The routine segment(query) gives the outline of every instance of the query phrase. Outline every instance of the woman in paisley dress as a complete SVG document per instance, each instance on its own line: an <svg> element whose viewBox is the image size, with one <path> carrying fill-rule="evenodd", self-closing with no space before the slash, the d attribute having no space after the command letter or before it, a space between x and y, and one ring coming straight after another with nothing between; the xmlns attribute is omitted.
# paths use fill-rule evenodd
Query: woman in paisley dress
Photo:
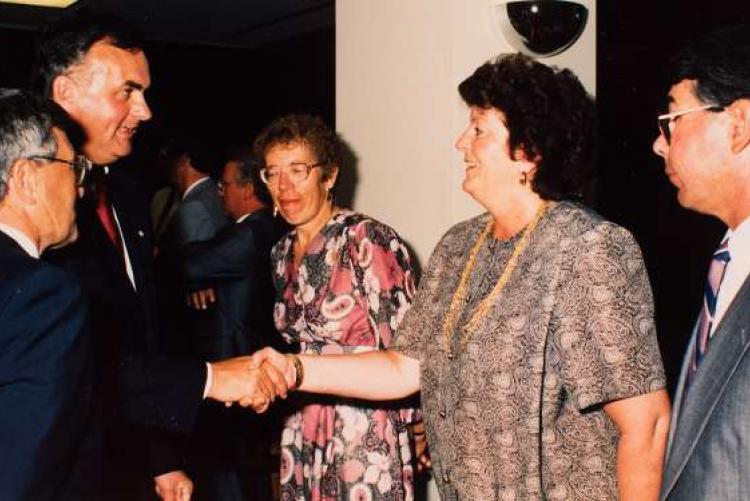
<svg viewBox="0 0 750 501"><path fill-rule="evenodd" d="M277 294L274 316L277 329L291 343L299 343L303 354L348 354L384 349L391 345L394 331L409 307L415 292L409 254L404 244L393 229L367 216L335 206L331 195L338 173L341 147L337 135L318 118L306 115L289 115L275 120L258 136L255 145L257 155L264 160L261 177L268 187L276 209L294 228L272 250L272 272ZM298 411L286 418L281 445L281 496L283 500L412 500L412 466L407 426L415 419L415 412L408 402L375 403L318 396L303 397Z"/></svg>
<svg viewBox="0 0 750 501"><path fill-rule="evenodd" d="M267 349L255 355L255 364L268 360L283 372L289 384L301 391L374 399L399 398L421 390L422 408L435 477L442 500L657 500L669 419L669 407L662 364L655 336L651 291L641 253L631 234L578 203L593 162L594 105L572 72L549 67L520 54L509 54L482 65L458 87L469 108L469 125L455 143L466 165L462 189L483 206L486 213L452 227L440 240L428 263L411 309L407 312L390 350L342 356L285 356Z"/></svg>

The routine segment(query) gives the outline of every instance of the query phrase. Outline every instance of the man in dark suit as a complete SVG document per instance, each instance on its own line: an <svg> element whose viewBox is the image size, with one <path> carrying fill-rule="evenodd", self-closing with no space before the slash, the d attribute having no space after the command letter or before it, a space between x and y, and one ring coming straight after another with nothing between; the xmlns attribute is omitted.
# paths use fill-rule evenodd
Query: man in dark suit
<svg viewBox="0 0 750 501"><path fill-rule="evenodd" d="M675 397L661 498L672 500L750 500L750 314L750 137L750 26L739 26L709 34L683 49L671 63L669 73L669 112L659 117L660 134L654 142L654 151L664 158L666 173L677 189L678 202L686 208L717 217L729 227L726 235L711 260L702 309L686 354Z"/></svg>
<svg viewBox="0 0 750 501"><path fill-rule="evenodd" d="M50 246L61 245L76 239L74 204L77 197L77 185L86 173L86 158L76 157L66 134L65 113L52 104L25 94L18 93L0 98L0 410L0 500L32 499L36 500L59 499L69 492L69 480L75 477L79 448L91 416L92 357L89 333L85 325L86 309L79 283L71 273L38 259L40 253Z"/></svg>
<svg viewBox="0 0 750 501"><path fill-rule="evenodd" d="M149 485L139 480L146 478L145 458L151 458L147 473L155 478L157 493L168 499L188 497L193 485L181 470L182 460L176 446L181 440L179 434L189 432L204 397L230 402L247 397L259 409L266 405L273 384L267 370L251 371L245 358L208 364L198 359L175 360L161 357L155 307L155 290L151 266L152 246L146 201L138 195L143 192L122 170L108 166L130 153L132 140L140 124L152 116L144 95L151 82L148 63L138 38L116 19L81 13L49 28L39 48L38 88L65 109L87 134L83 151L95 165L91 174L96 183L78 206L80 237L76 243L56 253L54 259L78 275L90 304L92 333L95 341L97 392L102 418L102 439L93 445L91 483L103 478L103 491L97 494L93 486L92 497L137 499L148 495Z"/></svg>
<svg viewBox="0 0 750 501"><path fill-rule="evenodd" d="M172 335L164 341L169 351L176 354L189 352L194 339L213 329L216 322L214 310L193 310L186 305L180 261L180 253L188 243L209 240L221 228L231 222L223 209L216 182L208 174L217 170L218 156L212 153L216 150L200 139L183 137L175 141L165 154L169 176L179 196L177 207L161 238L155 266L157 277L162 331Z"/></svg>
<svg viewBox="0 0 750 501"><path fill-rule="evenodd" d="M269 210L270 198L258 175L258 166L249 149L235 151L225 165L219 187L225 211L237 222L224 228L212 239L187 245L183 251L183 274L188 292L192 290L196 308L216 312L216 324L198 339L194 349L209 361L249 354L265 346L282 344L273 324L273 307L275 294L270 271L270 252L272 247L289 228L281 219L274 218ZM196 478L200 480L196 492L204 499L241 500L271 499L270 472L266 466L270 439L278 439L274 425L281 422L278 417L249 419L217 407L204 409L200 419L202 433L196 436L193 458ZM215 293L215 302L209 306L200 301L201 292L208 289Z"/></svg>

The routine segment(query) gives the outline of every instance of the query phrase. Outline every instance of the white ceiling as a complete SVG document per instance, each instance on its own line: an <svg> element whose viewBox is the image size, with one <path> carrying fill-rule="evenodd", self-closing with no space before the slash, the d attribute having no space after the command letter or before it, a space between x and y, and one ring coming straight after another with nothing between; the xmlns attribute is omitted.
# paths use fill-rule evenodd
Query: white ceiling
<svg viewBox="0 0 750 501"><path fill-rule="evenodd" d="M334 0L80 0L77 5L95 6L113 12L139 27L150 40L230 47L250 48L322 28L333 26L335 17ZM0 26L19 29L34 29L59 11L53 9L5 4L0 4Z"/></svg>

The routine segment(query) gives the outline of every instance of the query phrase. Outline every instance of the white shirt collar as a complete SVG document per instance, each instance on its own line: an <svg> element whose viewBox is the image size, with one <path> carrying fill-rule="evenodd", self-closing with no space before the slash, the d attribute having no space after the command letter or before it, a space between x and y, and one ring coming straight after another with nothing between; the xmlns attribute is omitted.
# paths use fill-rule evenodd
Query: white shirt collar
<svg viewBox="0 0 750 501"><path fill-rule="evenodd" d="M185 191L182 197L183 201L191 191L195 189L198 185L210 179L210 177L206 176L196 181L189 186Z"/></svg>
<svg viewBox="0 0 750 501"><path fill-rule="evenodd" d="M248 213L246 214L245 214L236 219L236 223L240 223L247 219L252 213Z"/></svg>
<svg viewBox="0 0 750 501"><path fill-rule="evenodd" d="M28 254L32 257L37 259L41 256L38 248L29 237L19 230L1 223L0 224L0 231L4 233L13 240Z"/></svg>

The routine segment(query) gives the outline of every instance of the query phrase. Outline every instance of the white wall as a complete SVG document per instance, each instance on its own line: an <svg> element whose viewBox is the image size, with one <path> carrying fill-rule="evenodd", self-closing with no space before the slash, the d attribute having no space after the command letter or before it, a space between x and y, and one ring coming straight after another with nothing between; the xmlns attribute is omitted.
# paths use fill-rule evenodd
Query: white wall
<svg viewBox="0 0 750 501"><path fill-rule="evenodd" d="M358 157L356 194L354 208L393 226L413 248L417 258L424 265L437 240L452 224L478 213L481 209L460 190L464 170L452 144L467 122L467 111L457 92L457 85L486 60L499 53L513 51L491 21L497 0L336 0L336 127ZM572 68L591 93L595 87L595 0L578 0L589 8L589 22L579 41L569 51L543 62Z"/></svg>

